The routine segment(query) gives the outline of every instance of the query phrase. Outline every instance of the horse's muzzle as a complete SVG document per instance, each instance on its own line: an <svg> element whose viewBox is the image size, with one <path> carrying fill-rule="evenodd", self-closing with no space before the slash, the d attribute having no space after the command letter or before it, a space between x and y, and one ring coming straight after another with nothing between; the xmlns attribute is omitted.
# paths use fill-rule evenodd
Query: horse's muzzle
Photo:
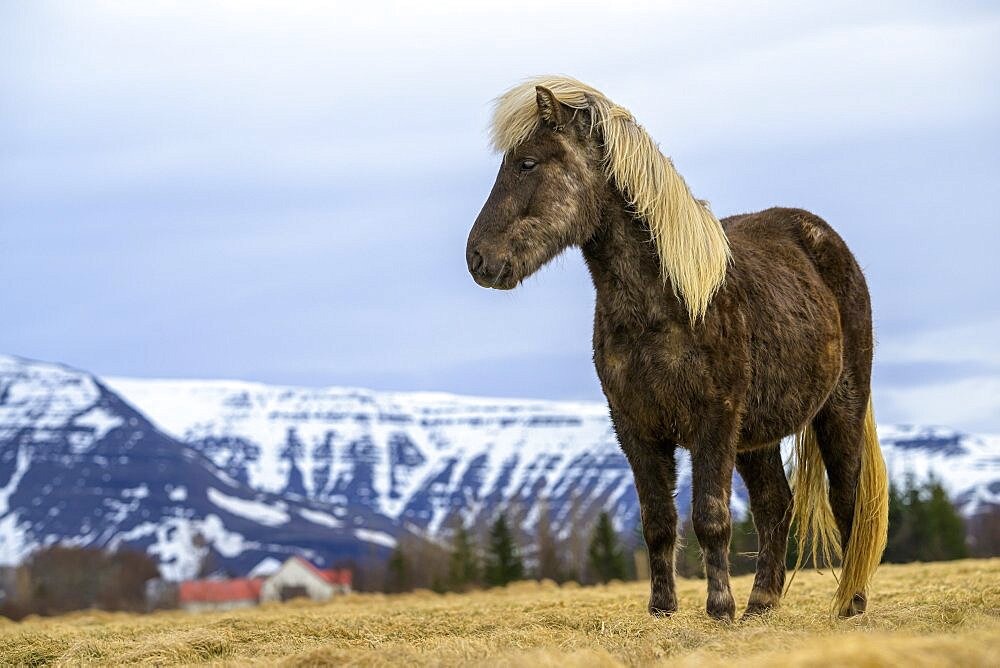
<svg viewBox="0 0 1000 668"><path fill-rule="evenodd" d="M467 262L470 273L477 284L483 287L506 290L514 288L516 284L513 275L513 267L509 261L496 258L487 259L479 250L470 250L467 254Z"/></svg>

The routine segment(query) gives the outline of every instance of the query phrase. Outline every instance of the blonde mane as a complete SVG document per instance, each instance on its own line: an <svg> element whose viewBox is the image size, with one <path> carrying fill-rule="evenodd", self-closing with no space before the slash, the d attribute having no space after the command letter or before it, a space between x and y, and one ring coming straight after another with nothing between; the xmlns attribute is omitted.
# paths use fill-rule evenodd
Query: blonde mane
<svg viewBox="0 0 1000 668"><path fill-rule="evenodd" d="M551 91L559 102L574 109L590 109L593 126L598 129L604 145L606 173L636 212L648 224L659 255L662 280L671 282L674 290L683 300L692 319L696 321L704 317L711 299L723 283L731 257L728 240L720 223L705 203L695 199L668 157L664 156L648 133L638 124L628 110L615 104L600 92L571 77L535 77L511 89L496 99L492 127L492 142L497 151L506 153L525 141L536 128L540 120L534 87L542 86Z"/></svg>

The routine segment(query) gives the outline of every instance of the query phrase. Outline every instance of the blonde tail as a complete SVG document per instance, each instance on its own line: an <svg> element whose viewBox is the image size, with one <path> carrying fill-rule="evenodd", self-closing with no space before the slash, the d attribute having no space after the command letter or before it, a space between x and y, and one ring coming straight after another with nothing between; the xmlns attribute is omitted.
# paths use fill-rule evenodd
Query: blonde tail
<svg viewBox="0 0 1000 668"><path fill-rule="evenodd" d="M844 554L841 549L840 536L829 502L829 491L826 473L814 431L809 424L795 438L796 466L794 473L793 521L797 526L798 555L794 571L801 567L808 553L814 567L831 566L835 559L843 562L833 606L838 615L847 616L864 610L854 605L855 594L864 594L880 561L886 545L888 524L888 478L877 435L872 404L870 396L864 426L860 471L851 534Z"/></svg>
<svg viewBox="0 0 1000 668"><path fill-rule="evenodd" d="M838 615L845 616L857 611L852 608L854 594L865 592L880 562L886 546L888 526L888 478L877 435L871 398L870 396L864 426L861 466L851 534L844 557L842 571L834 603Z"/></svg>

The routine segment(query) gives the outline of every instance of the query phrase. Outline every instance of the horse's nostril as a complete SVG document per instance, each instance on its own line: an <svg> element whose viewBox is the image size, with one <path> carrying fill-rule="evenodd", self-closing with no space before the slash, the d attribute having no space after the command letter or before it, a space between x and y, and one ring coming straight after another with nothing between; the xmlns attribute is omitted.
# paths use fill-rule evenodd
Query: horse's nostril
<svg viewBox="0 0 1000 668"><path fill-rule="evenodd" d="M477 251L473 251L470 257L469 266L472 272L478 272L481 268L483 266L484 260L483 256Z"/></svg>

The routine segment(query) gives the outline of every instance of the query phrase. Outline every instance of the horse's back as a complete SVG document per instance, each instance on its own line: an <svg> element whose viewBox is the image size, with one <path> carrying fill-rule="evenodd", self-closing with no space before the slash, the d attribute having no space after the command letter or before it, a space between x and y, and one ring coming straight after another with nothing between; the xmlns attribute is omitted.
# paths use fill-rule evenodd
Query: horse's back
<svg viewBox="0 0 1000 668"><path fill-rule="evenodd" d="M790 253L797 249L804 253L820 278L837 302L846 339L864 339L866 336L856 336L858 332L867 332L867 339L871 338L871 313L870 298L864 275L851 251L838 233L822 218L802 209L777 207L755 213L738 215L727 218L721 221L737 256L745 249L772 254L776 248L787 248ZM769 265L773 269L775 259L772 255Z"/></svg>

